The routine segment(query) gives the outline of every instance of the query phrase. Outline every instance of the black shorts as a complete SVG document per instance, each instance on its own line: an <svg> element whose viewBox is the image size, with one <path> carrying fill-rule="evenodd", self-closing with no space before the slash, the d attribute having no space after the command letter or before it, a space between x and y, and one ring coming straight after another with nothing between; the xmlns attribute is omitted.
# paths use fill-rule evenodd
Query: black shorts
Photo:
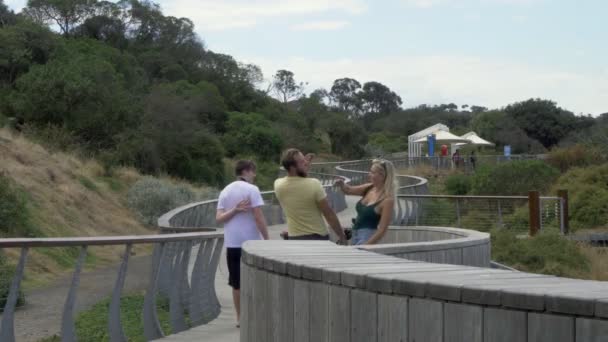
<svg viewBox="0 0 608 342"><path fill-rule="evenodd" d="M238 290L240 289L240 265L242 248L227 248L226 255L227 259L227 263L229 275L229 281L228 283L233 289Z"/></svg>

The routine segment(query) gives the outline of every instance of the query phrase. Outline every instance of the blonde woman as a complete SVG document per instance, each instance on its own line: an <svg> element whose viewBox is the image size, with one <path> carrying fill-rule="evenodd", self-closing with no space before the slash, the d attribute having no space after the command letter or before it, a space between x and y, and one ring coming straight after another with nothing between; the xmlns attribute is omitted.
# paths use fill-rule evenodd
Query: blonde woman
<svg viewBox="0 0 608 342"><path fill-rule="evenodd" d="M395 182L395 170L393 164L389 161L377 159L372 162L369 174L370 182L359 186L348 186L341 178L334 183L338 187L347 195L351 195L362 196L361 200L357 202L356 207L357 216L354 222L352 233L352 245L371 244L375 244L384 236L393 217L393 209L395 202L396 189Z"/></svg>

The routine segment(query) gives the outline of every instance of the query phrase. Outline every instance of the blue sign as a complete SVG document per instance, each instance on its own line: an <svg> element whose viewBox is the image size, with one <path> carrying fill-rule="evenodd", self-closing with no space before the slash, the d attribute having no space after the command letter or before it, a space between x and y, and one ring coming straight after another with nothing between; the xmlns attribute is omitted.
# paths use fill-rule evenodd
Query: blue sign
<svg viewBox="0 0 608 342"><path fill-rule="evenodd" d="M436 136L433 134L427 136L428 150L428 155L433 158L435 149Z"/></svg>
<svg viewBox="0 0 608 342"><path fill-rule="evenodd" d="M511 154L511 146L509 145L505 145L504 148L504 156L509 157Z"/></svg>

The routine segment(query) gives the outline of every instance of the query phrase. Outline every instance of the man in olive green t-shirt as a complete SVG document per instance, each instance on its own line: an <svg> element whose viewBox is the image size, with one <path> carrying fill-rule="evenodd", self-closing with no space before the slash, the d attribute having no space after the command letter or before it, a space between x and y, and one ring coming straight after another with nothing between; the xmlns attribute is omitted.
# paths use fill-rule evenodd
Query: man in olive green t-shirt
<svg viewBox="0 0 608 342"><path fill-rule="evenodd" d="M307 161L301 152L296 149L289 149L283 155L281 163L288 175L275 181L274 188L277 198L286 215L289 235L289 239L302 240L329 240L329 235L323 217L326 219L341 241L345 241L345 235L336 215L329 205L325 192L319 180L312 178L307 178Z"/></svg>

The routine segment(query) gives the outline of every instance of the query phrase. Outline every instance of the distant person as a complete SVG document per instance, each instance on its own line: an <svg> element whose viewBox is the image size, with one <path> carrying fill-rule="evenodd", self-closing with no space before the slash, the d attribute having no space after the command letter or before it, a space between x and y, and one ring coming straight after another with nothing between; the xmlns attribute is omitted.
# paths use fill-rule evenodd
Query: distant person
<svg viewBox="0 0 608 342"><path fill-rule="evenodd" d="M274 184L275 194L287 218L288 236L290 240L329 240L328 232L323 217L325 218L338 237L341 244L345 241L345 234L336 215L329 205L325 191L319 180L307 177L307 173L310 163L298 149L288 149L282 156L281 164L287 172L287 176L277 179Z"/></svg>
<svg viewBox="0 0 608 342"><path fill-rule="evenodd" d="M452 160L456 168L458 168L461 160L461 158L459 150L457 150L453 153L452 158Z"/></svg>
<svg viewBox="0 0 608 342"><path fill-rule="evenodd" d="M447 158L448 156L448 149L447 145L443 144L445 145L441 145L440 160L440 167L442 168L446 168L449 162Z"/></svg>
<svg viewBox="0 0 608 342"><path fill-rule="evenodd" d="M261 208L264 204L260 191L253 183L256 176L256 167L253 161L245 160L240 160L236 163L235 170L237 180L226 186L219 195L216 216L217 221L224 224L224 235L229 276L229 284L233 289L233 299L237 316L237 327L239 327L240 317L240 273L241 247L245 241L252 240L269 239L267 225Z"/></svg>
<svg viewBox="0 0 608 342"><path fill-rule="evenodd" d="M476 160L475 151L473 151L470 153L469 160L471 164L472 169L475 170L476 166Z"/></svg>
<svg viewBox="0 0 608 342"><path fill-rule="evenodd" d="M395 202L396 189L395 180L395 170L394 166L390 161L384 160L373 160L369 174L370 182L362 185L352 186L345 184L343 179L338 179L335 184L347 195L351 195L362 196L361 200L357 202L356 207L357 216L355 218L352 230L352 244L356 245L367 244L375 244L384 236L393 217L393 210Z"/></svg>

